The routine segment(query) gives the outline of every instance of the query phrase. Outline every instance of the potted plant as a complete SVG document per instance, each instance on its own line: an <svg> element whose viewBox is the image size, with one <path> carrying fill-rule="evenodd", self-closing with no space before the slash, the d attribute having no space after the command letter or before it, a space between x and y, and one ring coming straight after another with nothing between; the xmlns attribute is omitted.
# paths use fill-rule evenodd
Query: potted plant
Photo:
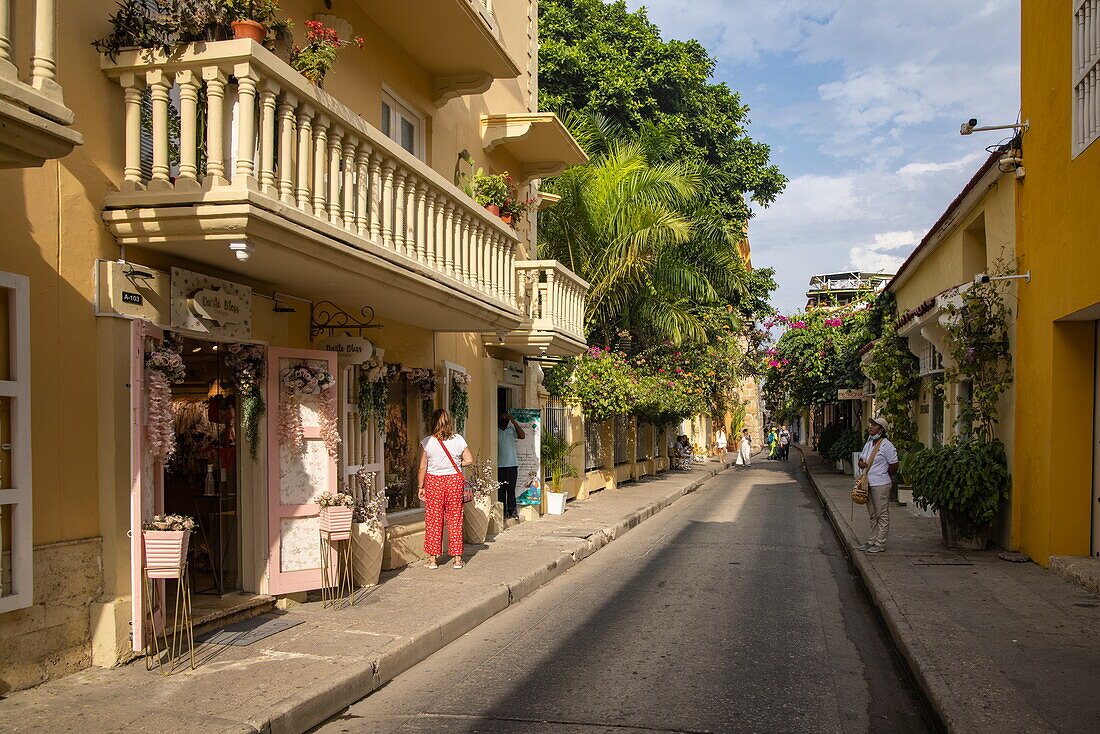
<svg viewBox="0 0 1100 734"><path fill-rule="evenodd" d="M899 452L899 469L900 481L898 487L897 502L909 506L913 504L913 490L911 477L913 468L913 457L920 451L924 450L925 446L919 442L913 442L907 450Z"/></svg>
<svg viewBox="0 0 1100 734"><path fill-rule="evenodd" d="M467 482L473 493L473 500L465 504L463 511L463 535L465 542L472 544L484 543L487 533L490 515L500 484L496 476L496 472L491 461L481 459L479 454L472 466L466 470Z"/></svg>
<svg viewBox="0 0 1100 734"><path fill-rule="evenodd" d="M518 220L528 212L534 204L535 200L531 199L525 201L520 199L514 185L510 185L508 195L505 199L504 203L499 207L499 216L505 224L515 227Z"/></svg>
<svg viewBox="0 0 1100 734"><path fill-rule="evenodd" d="M337 62L340 50L352 44L363 49L364 39L358 36L347 39L341 39L337 30L327 26L322 21L305 21L307 29L304 45L294 46L291 56L291 66L318 87L322 87L326 74Z"/></svg>
<svg viewBox="0 0 1100 734"><path fill-rule="evenodd" d="M543 465L549 469L551 480L551 486L547 493L547 514L559 515L564 513L567 494L561 487L561 482L564 477L577 477L577 472L575 467L569 459L574 450L581 445L581 441L570 443L563 437L544 432L541 445L542 461Z"/></svg>
<svg viewBox="0 0 1100 734"><path fill-rule="evenodd" d="M266 25L274 20L279 7L278 0L217 0L225 10L227 19L230 23L235 39L249 39L261 44L265 41L268 31Z"/></svg>
<svg viewBox="0 0 1100 734"><path fill-rule="evenodd" d="M320 507L320 531L328 536L329 541L349 540L351 536L351 527L353 519L353 508L355 504L355 499L352 495L342 492L326 492L321 493L314 502Z"/></svg>
<svg viewBox="0 0 1100 734"><path fill-rule="evenodd" d="M384 488L375 486L374 473L361 469L355 473L355 481L358 487L358 499L355 503L352 514L351 537L355 549L353 565L354 582L359 586L371 586L378 583L382 564L386 533L385 533L387 501Z"/></svg>
<svg viewBox="0 0 1100 734"><path fill-rule="evenodd" d="M472 178L471 189L475 201L486 208L493 216L500 216L505 203L509 196L511 179L507 173L497 174L484 174L480 167Z"/></svg>
<svg viewBox="0 0 1100 734"><path fill-rule="evenodd" d="M1008 493L1010 481L1004 445L998 439L960 438L952 443L915 452L905 472L912 482L915 501L921 508L935 507L939 512L944 543L949 548L983 550L987 547L991 536L991 527Z"/></svg>
<svg viewBox="0 0 1100 734"><path fill-rule="evenodd" d="M161 514L153 517L151 521L143 524L143 538L144 564L148 577L160 579L180 578L186 560L190 533L196 526L193 518L176 514L168 515Z"/></svg>

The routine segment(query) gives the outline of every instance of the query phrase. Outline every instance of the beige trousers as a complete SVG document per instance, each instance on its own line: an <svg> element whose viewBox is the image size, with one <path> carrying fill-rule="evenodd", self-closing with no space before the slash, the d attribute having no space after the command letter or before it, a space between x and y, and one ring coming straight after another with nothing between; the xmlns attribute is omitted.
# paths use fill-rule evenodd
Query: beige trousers
<svg viewBox="0 0 1100 734"><path fill-rule="evenodd" d="M869 486L867 507L870 521L870 533L868 537L868 542L885 547L889 525L889 518L888 507L891 484Z"/></svg>

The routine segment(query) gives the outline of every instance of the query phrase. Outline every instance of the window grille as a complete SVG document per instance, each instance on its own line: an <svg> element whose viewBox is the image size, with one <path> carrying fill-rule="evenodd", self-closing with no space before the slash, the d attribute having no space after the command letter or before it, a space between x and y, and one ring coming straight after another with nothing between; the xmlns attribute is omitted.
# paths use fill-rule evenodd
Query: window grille
<svg viewBox="0 0 1100 734"><path fill-rule="evenodd" d="M586 419L585 422L585 467L586 471L591 471L602 467L602 443L600 429L600 424Z"/></svg>
<svg viewBox="0 0 1100 734"><path fill-rule="evenodd" d="M541 407L542 419L542 429L545 435L550 435L565 439L566 435L565 425L566 417L564 404L558 399L551 398ZM545 478L549 480L552 466L544 465Z"/></svg>
<svg viewBox="0 0 1100 734"><path fill-rule="evenodd" d="M1075 158L1100 136L1100 92L1097 88L1100 77L1100 0L1074 0L1073 55L1074 106L1073 111L1073 154Z"/></svg>
<svg viewBox="0 0 1100 734"><path fill-rule="evenodd" d="M617 416L614 420L614 462L616 466L628 462L627 443L629 425L627 416Z"/></svg>
<svg viewBox="0 0 1100 734"><path fill-rule="evenodd" d="M5 330L0 330L0 337L7 341L0 353L6 353L6 363L0 365L0 453L6 454L0 462L0 613L31 606L33 601L32 486L29 279L25 276L0 271L0 317L10 326Z"/></svg>

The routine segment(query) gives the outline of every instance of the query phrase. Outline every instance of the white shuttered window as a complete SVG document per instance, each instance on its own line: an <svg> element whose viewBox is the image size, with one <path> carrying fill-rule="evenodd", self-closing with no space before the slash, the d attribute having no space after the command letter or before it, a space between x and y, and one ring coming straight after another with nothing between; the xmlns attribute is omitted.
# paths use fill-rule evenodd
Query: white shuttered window
<svg viewBox="0 0 1100 734"><path fill-rule="evenodd" d="M1100 136L1100 91L1097 87L1100 80L1100 0L1074 0L1073 35L1073 75L1074 93L1072 153L1075 158Z"/></svg>
<svg viewBox="0 0 1100 734"><path fill-rule="evenodd" d="M30 606L33 601L32 576L31 448L29 279L25 276L0 271L0 378L0 613Z"/></svg>

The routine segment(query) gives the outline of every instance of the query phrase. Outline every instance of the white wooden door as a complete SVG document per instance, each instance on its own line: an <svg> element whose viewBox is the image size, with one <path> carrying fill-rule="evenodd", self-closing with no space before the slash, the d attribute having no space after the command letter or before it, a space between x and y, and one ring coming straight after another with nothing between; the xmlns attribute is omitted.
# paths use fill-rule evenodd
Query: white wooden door
<svg viewBox="0 0 1100 734"><path fill-rule="evenodd" d="M341 368L339 384L341 409L341 475L344 485L358 499L362 499L354 477L361 469L373 474L375 489L382 488L384 480L383 465L384 439L382 428L375 419L370 420L364 429L360 417L358 402L359 378L364 368L357 365L349 365Z"/></svg>
<svg viewBox="0 0 1100 734"><path fill-rule="evenodd" d="M301 395L297 405L305 437L305 450L295 448L282 439L280 428L281 404L280 383L283 370L305 361L313 367L325 366L335 377L337 373L336 353L313 350L269 348L267 379L268 491L269 539L268 566L268 585L270 594L284 594L321 588L321 561L319 542L319 508L313 500L323 491L338 491L337 463L330 457L321 434L322 399L320 395ZM330 394L334 410L338 396Z"/></svg>
<svg viewBox="0 0 1100 734"><path fill-rule="evenodd" d="M163 330L147 321L138 319L131 321L131 345L130 388L131 402L131 452L130 531L131 555L132 639L133 651L141 651L146 643L145 593L143 579L143 558L142 525L156 514L163 512L163 463L153 458L147 439L148 413L148 396L146 386L145 352L155 348L163 339ZM161 626L162 609L154 610L157 628Z"/></svg>

